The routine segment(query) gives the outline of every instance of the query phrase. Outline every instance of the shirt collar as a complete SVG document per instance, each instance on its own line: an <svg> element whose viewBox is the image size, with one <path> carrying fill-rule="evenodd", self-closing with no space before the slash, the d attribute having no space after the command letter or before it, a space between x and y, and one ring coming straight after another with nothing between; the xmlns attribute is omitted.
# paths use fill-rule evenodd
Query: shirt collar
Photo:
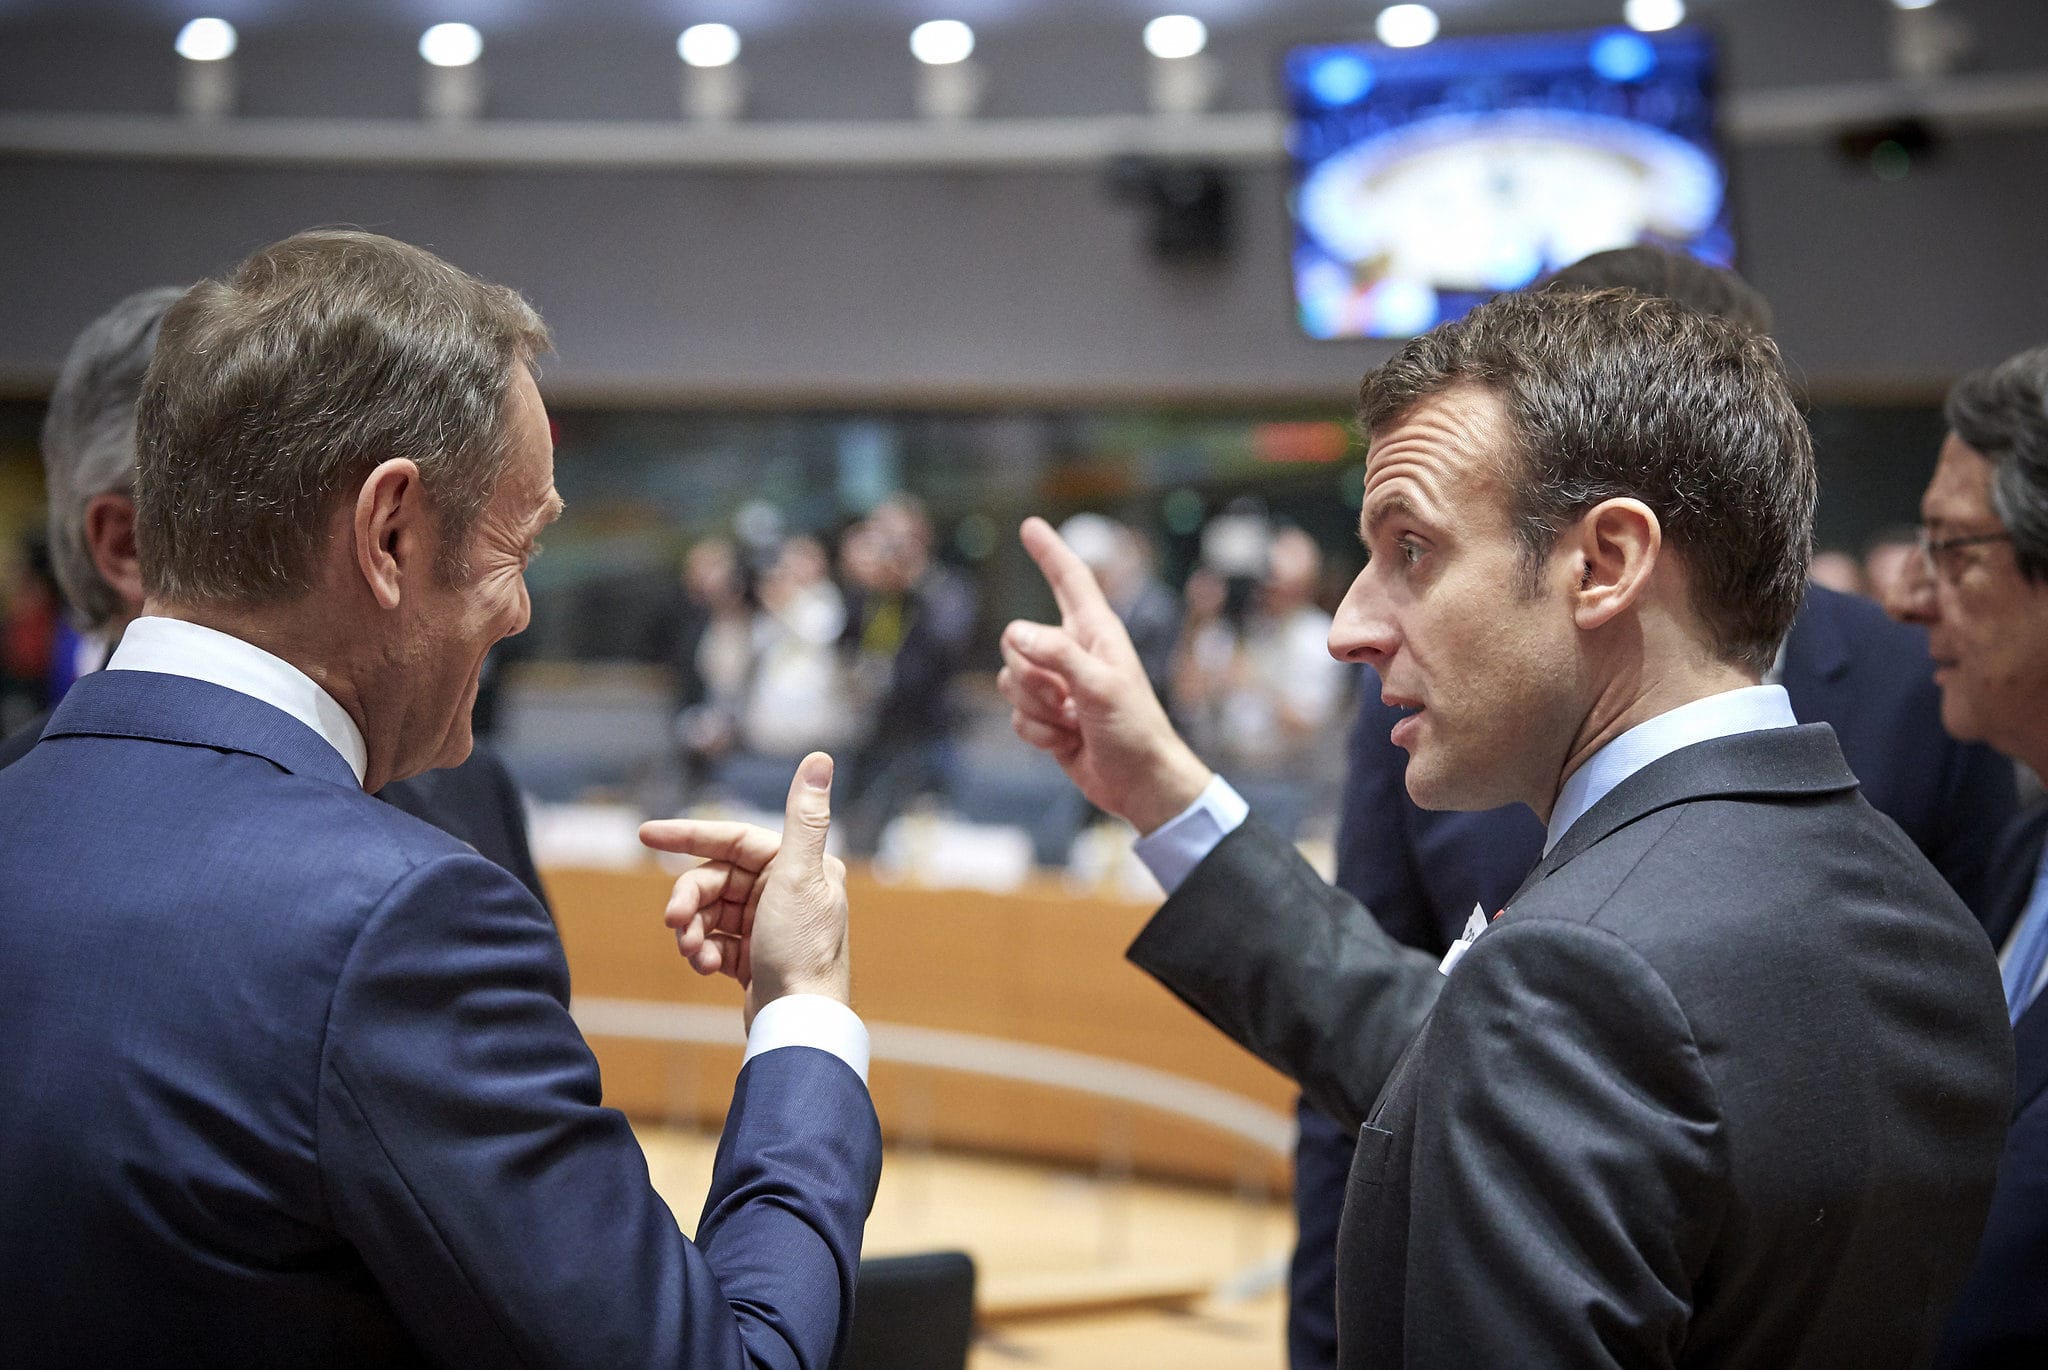
<svg viewBox="0 0 2048 1370"><path fill-rule="evenodd" d="M1580 817L1629 777L1663 757L1695 743L1736 734L1798 725L1787 694L1782 685L1770 684L1734 689L1685 704L1639 724L1602 746L1563 783L1548 826L1544 850L1548 852Z"/></svg>
<svg viewBox="0 0 2048 1370"><path fill-rule="evenodd" d="M106 669L146 671L201 680L247 695L284 712L310 727L343 757L360 785L367 769L367 749L361 733L352 717L329 693L289 662L244 640L195 623L147 615L129 624Z"/></svg>

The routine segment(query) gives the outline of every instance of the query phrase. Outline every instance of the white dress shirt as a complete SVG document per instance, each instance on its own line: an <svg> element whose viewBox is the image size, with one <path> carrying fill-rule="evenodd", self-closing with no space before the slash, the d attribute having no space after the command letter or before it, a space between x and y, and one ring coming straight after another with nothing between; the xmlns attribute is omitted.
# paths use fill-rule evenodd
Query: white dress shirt
<svg viewBox="0 0 2048 1370"><path fill-rule="evenodd" d="M1565 781L1553 810L1545 846L1546 853L1577 819L1635 772L1688 745L1725 736L1798 724L1783 686L1773 684L1739 688L1688 703L1637 725L1600 748ZM1248 805L1219 774L1183 812L1136 843L1135 852L1170 896L1202 860L1249 815Z"/></svg>
<svg viewBox="0 0 2048 1370"><path fill-rule="evenodd" d="M305 724L338 752L361 784L367 768L367 752L362 733L349 713L321 686L288 662L244 640L195 623L146 615L130 624L107 665L108 670L147 671L199 680L247 695L276 708ZM798 994L775 999L756 1012L743 1061L782 1046L812 1046L840 1058L866 1082L870 1057L869 1033L859 1018L846 1006L826 996Z"/></svg>

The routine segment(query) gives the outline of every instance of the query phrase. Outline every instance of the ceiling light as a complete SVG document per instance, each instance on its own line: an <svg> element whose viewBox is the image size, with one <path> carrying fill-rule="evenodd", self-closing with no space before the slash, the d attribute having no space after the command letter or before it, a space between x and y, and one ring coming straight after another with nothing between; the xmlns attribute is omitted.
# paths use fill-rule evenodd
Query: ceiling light
<svg viewBox="0 0 2048 1370"><path fill-rule="evenodd" d="M741 46L740 37L733 27L720 23L704 23L691 26L681 32L677 43L678 54L685 63L695 68L712 68L728 66L738 59Z"/></svg>
<svg viewBox="0 0 2048 1370"><path fill-rule="evenodd" d="M965 61L973 52L975 43L973 31L967 24L956 20L934 20L917 25L910 37L910 48L917 60L928 65L947 65Z"/></svg>
<svg viewBox="0 0 2048 1370"><path fill-rule="evenodd" d="M197 18L187 23L180 31L175 41L175 49L179 56L191 61L208 62L224 60L233 54L237 46L237 32L229 22L218 18Z"/></svg>
<svg viewBox="0 0 2048 1370"><path fill-rule="evenodd" d="M1147 23L1143 31L1143 41L1148 52L1160 59L1180 59L1195 56L1205 49L1207 37L1206 25L1198 18L1182 14L1158 16Z"/></svg>
<svg viewBox="0 0 2048 1370"><path fill-rule="evenodd" d="M1918 10L1932 7L1936 0L1892 0L1894 7L1900 10Z"/></svg>
<svg viewBox="0 0 2048 1370"><path fill-rule="evenodd" d="M475 26L464 23L441 23L428 28L420 38L419 55L431 65L447 68L464 67L474 64L482 54L483 40Z"/></svg>
<svg viewBox="0 0 2048 1370"><path fill-rule="evenodd" d="M1410 3L1392 5L1380 12L1375 23L1375 32L1381 42L1391 47L1404 48L1422 46L1432 41L1438 34L1440 25L1437 15L1426 5Z"/></svg>
<svg viewBox="0 0 2048 1370"><path fill-rule="evenodd" d="M1682 23L1686 15L1684 0L1627 0L1623 8L1625 21L1634 29L1644 32L1658 32L1671 29Z"/></svg>

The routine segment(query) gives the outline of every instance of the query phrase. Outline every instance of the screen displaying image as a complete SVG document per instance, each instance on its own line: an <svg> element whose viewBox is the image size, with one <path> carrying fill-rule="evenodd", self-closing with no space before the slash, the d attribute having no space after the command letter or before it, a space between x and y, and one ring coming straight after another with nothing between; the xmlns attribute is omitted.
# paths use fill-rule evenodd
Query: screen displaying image
<svg viewBox="0 0 2048 1370"><path fill-rule="evenodd" d="M1285 64L1293 168L1294 284L1298 316L1307 334L1323 339L1412 336L1595 251L1647 241L1686 251L1718 265L1732 265L1734 246L1725 167L1714 138L1714 50L1709 36L1691 28L1655 34L1608 30L1445 39L1411 50L1359 44L1306 46L1289 51Z"/></svg>

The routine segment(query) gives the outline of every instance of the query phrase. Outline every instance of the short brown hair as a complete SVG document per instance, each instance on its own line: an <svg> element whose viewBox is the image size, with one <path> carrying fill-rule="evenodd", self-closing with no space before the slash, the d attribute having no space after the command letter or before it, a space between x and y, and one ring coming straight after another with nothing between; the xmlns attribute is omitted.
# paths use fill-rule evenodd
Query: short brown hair
<svg viewBox="0 0 2048 1370"><path fill-rule="evenodd" d="M363 231L325 230L299 234L257 251L225 277L193 286L166 314L138 404L136 494L141 569L146 592L178 602L289 600L311 588L332 514L377 463L399 456L413 460L443 539L437 572L448 582L465 577L462 552L506 460L505 403L513 375L550 346L542 320L516 292L469 276L421 249Z"/></svg>
<svg viewBox="0 0 2048 1370"><path fill-rule="evenodd" d="M1817 487L1810 441L1774 344L1753 330L1667 300L1621 290L1508 294L1411 342L1361 384L1360 422L1370 438L1396 422L1427 398L1458 384L1480 384L1502 398L1518 449L1505 455L1512 516L1531 576L1575 517L1608 498L1638 498L1658 516L1666 540L1690 570L1692 602L1722 658L1761 671L1768 668L1803 599Z"/></svg>

